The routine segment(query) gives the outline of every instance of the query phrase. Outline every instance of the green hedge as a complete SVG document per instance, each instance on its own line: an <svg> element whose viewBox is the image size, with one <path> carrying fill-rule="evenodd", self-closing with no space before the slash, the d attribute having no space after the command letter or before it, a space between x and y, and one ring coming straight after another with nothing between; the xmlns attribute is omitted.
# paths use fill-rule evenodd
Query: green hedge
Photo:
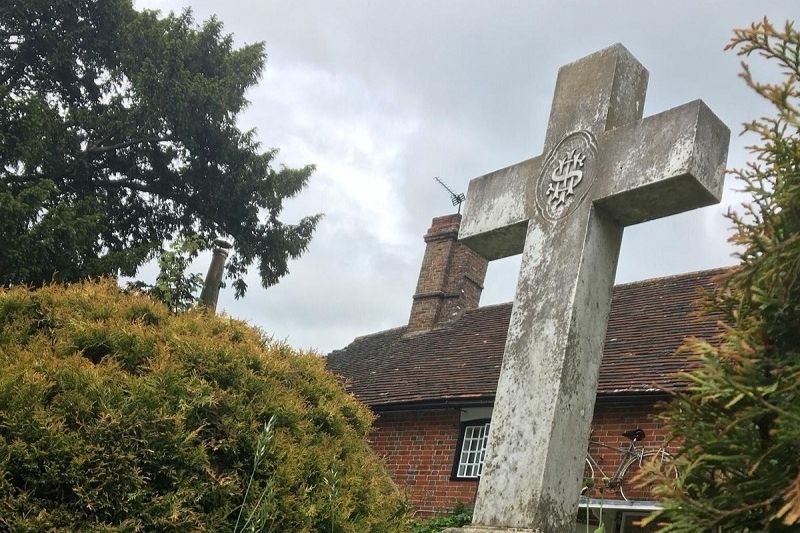
<svg viewBox="0 0 800 533"><path fill-rule="evenodd" d="M33 291L23 288L0 290L0 531L233 531L251 474L257 444L266 442L262 460L255 471L241 522L251 515L258 518L266 531L402 531L407 526L404 502L365 442L372 414L343 391L339 382L324 370L322 359L312 354L300 354L239 321L193 312L175 315L143 295L123 295L112 281L50 287ZM274 426L265 440L264 425L274 416Z"/></svg>

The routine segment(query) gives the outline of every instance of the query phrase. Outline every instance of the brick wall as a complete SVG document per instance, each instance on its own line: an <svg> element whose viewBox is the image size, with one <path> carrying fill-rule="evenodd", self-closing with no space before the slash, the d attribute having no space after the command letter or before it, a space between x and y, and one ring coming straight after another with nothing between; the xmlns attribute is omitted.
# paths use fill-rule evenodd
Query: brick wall
<svg viewBox="0 0 800 533"><path fill-rule="evenodd" d="M458 318L465 310L477 308L479 303L488 264L487 260L457 241L461 216L456 214L434 218L424 238L426 245L408 324L407 333L429 330L437 325Z"/></svg>
<svg viewBox="0 0 800 533"><path fill-rule="evenodd" d="M460 411L456 409L435 410L380 413L371 436L373 449L383 459L392 478L408 494L410 502L420 516L426 516L451 509L459 501L472 506L478 482L467 480L450 480L460 431ZM648 399L601 400L596 403L591 439L610 446L627 447L629 441L620 434L624 431L639 427L645 431L646 437L640 444L647 448L660 446L665 438L665 429L651 417L657 411L654 402ZM622 457L617 451L597 445L590 445L590 452L608 477L612 476ZM646 490L629 490L625 494L632 499L652 499ZM618 494L611 490L603 496L610 499L619 499ZM599 487L601 474L597 471L597 486ZM591 496L600 497L596 491Z"/></svg>
<svg viewBox="0 0 800 533"><path fill-rule="evenodd" d="M381 413L376 422L371 439L373 448L378 455L383 458L387 468L394 481L408 494L409 500L419 515L426 516L451 509L458 501L472 505L478 481L464 480L450 481L460 427L460 411L456 409L439 410Z"/></svg>
<svg viewBox="0 0 800 533"><path fill-rule="evenodd" d="M461 316L465 310L475 309L478 307L489 262L484 258L466 246L457 242L454 246L451 262L448 270L446 286L446 297L443 302L443 306L438 318L439 322L451 321Z"/></svg>

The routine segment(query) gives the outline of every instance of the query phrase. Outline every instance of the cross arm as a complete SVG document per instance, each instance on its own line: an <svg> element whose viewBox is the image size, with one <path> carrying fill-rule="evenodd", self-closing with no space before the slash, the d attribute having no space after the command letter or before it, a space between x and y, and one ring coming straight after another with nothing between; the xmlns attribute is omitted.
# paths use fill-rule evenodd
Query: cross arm
<svg viewBox="0 0 800 533"><path fill-rule="evenodd" d="M697 100L602 134L598 140L598 152L602 155L598 167L598 174L604 177L602 188L595 196L595 206L609 213L620 223L627 226L720 202L722 194L730 131L702 101Z"/></svg>
<svg viewBox="0 0 800 533"><path fill-rule="evenodd" d="M459 231L459 240L489 260L497 259L522 253L528 224L527 201L527 183L534 176L538 175L541 163L540 157L536 157L471 180L468 188L466 204Z"/></svg>

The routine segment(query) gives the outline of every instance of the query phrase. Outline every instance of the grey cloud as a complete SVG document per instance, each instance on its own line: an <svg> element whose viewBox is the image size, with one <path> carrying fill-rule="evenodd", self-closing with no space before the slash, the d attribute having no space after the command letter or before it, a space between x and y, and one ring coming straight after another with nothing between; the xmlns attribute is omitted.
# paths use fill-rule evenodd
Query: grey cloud
<svg viewBox="0 0 800 533"><path fill-rule="evenodd" d="M345 233L327 227L323 222L308 252L301 258L291 263L291 273L275 287L265 291L257 287L258 281L254 275L248 281L252 287L245 299L248 320L279 338L286 338L294 345L306 348L313 347L326 351L342 346L350 341L355 335L395 326L407 320L419 266L409 261L406 254L381 244L368 232L352 227ZM231 315L241 315L241 303L233 300L228 290L221 299L221 307Z"/></svg>

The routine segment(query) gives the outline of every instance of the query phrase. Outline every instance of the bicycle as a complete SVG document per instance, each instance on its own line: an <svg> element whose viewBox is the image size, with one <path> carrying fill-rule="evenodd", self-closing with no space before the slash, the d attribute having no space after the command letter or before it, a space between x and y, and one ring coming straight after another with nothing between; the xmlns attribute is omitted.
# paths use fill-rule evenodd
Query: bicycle
<svg viewBox="0 0 800 533"><path fill-rule="evenodd" d="M638 428L621 433L630 441L627 447L611 446L601 442L590 439L589 444L613 450L619 453L622 458L613 474L609 477L591 454L587 452L586 463L584 474L585 485L581 491L581 496L588 496L596 486L596 473L600 474L600 485L599 489L602 495L618 492L624 501L630 501L629 497L635 494L637 486L634 480L640 467L647 462L656 465L660 469L668 472L671 477L678 478L678 472L671 455L664 447L654 448L648 448L637 446L637 442L645 439L645 432Z"/></svg>

